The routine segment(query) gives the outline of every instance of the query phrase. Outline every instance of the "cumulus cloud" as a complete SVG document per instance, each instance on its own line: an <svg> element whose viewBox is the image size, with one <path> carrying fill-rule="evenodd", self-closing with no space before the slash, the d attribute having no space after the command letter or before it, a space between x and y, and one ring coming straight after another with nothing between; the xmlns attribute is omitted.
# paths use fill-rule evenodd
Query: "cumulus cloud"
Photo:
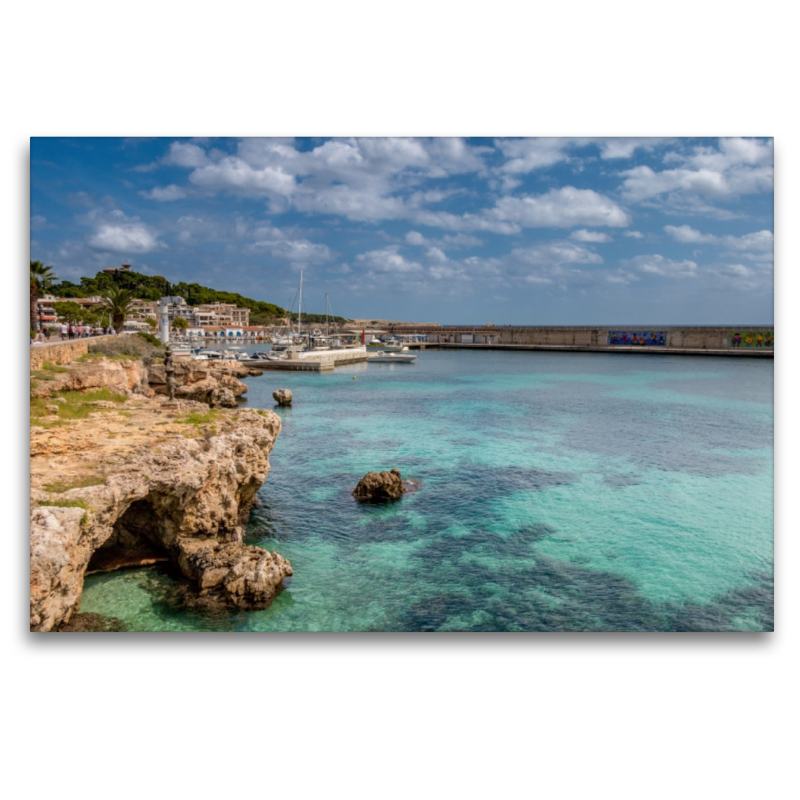
<svg viewBox="0 0 800 800"><path fill-rule="evenodd" d="M140 224L100 224L93 234L88 237L87 242L92 249L123 253L148 253L160 247L158 240L150 231L146 225Z"/></svg>
<svg viewBox="0 0 800 800"><path fill-rule="evenodd" d="M558 266L566 264L598 264L603 263L602 257L588 248L568 242L550 242L512 250L511 257L517 261L535 265Z"/></svg>
<svg viewBox="0 0 800 800"><path fill-rule="evenodd" d="M219 162L206 165L194 170L188 178L197 187L211 191L225 191L252 196L275 194L280 195L289 195L295 190L295 177L271 166L256 170L238 157L224 157Z"/></svg>
<svg viewBox="0 0 800 800"><path fill-rule="evenodd" d="M566 150L570 140L551 138L525 138L523 139L504 139L496 140L497 146L508 160L502 165L501 170L510 173L527 173L541 168L548 167L560 162L569 160L569 156Z"/></svg>
<svg viewBox="0 0 800 800"><path fill-rule="evenodd" d="M774 247L774 238L772 232L768 230L763 230L739 236L728 235L720 236L709 234L705 234L685 224L680 226L664 225L664 230L676 241L683 243L699 243L720 245L732 250L739 251L772 253Z"/></svg>
<svg viewBox="0 0 800 800"><path fill-rule="evenodd" d="M417 231L409 231L405 237L405 241L409 244L417 246L434 246L444 250L451 249L474 248L482 246L484 244L483 240L471 235L460 233L454 235L446 234L444 236L437 238L426 237Z"/></svg>
<svg viewBox="0 0 800 800"><path fill-rule="evenodd" d="M700 195L711 201L723 199L737 195L771 191L773 186L773 140L739 139L722 139L716 146L708 145L694 146L689 153L671 152L664 156L665 164L676 164L674 168L657 171L646 165L639 165L618 174L624 179L621 188L623 196L628 202L637 203L667 195L667 201L677 205L686 201L688 195Z"/></svg>
<svg viewBox="0 0 800 800"><path fill-rule="evenodd" d="M308 240L295 240L284 239L276 241L270 240L255 241L254 247L266 249L275 258L304 264L325 263L331 259L331 250L325 245L312 243Z"/></svg>
<svg viewBox="0 0 800 800"><path fill-rule="evenodd" d="M697 277L698 263L688 260L678 261L670 259L658 254L651 255L640 255L622 262L624 266L632 268L642 273L673 278Z"/></svg>
<svg viewBox="0 0 800 800"><path fill-rule="evenodd" d="M164 187L156 187L149 191L140 191L139 194L149 199L160 201L171 201L185 198L187 195L186 190L174 184Z"/></svg>
<svg viewBox="0 0 800 800"><path fill-rule="evenodd" d="M195 168L202 167L209 163L209 159L202 147L189 143L173 142L163 160L164 164L180 166L187 168Z"/></svg>
<svg viewBox="0 0 800 800"><path fill-rule="evenodd" d="M644 238L644 234L638 231L632 230L623 232L623 235L630 238L640 239Z"/></svg>
<svg viewBox="0 0 800 800"><path fill-rule="evenodd" d="M570 236L571 239L578 241L592 243L606 243L612 241L612 237L599 231L589 231L585 229L580 229L573 232Z"/></svg>
<svg viewBox="0 0 800 800"><path fill-rule="evenodd" d="M356 263L365 267L372 272L385 273L413 273L422 271L422 265L417 262L408 260L398 252L398 246L393 245L385 248L371 251L359 255L355 258Z"/></svg>
<svg viewBox="0 0 800 800"><path fill-rule="evenodd" d="M682 243L708 243L717 241L717 237L713 235L706 235L688 225L685 224L677 227L670 225L664 226L664 230L675 240Z"/></svg>
<svg viewBox="0 0 800 800"><path fill-rule="evenodd" d="M663 139L651 137L645 138L626 137L624 138L608 138L598 140L601 158L608 159L631 158L638 149L650 151L663 142Z"/></svg>
<svg viewBox="0 0 800 800"><path fill-rule="evenodd" d="M498 200L495 207L488 215L497 219L518 224L522 227L569 227L581 225L620 227L627 226L630 220L627 213L611 199L592 190L566 186L559 189L551 189L547 194L518 197L505 197Z"/></svg>

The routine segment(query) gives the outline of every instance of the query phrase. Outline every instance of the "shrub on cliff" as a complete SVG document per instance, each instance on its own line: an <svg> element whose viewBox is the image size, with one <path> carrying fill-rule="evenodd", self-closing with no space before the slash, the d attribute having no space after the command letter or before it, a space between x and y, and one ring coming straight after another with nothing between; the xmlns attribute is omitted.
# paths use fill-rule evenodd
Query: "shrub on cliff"
<svg viewBox="0 0 800 800"><path fill-rule="evenodd" d="M138 335L122 335L115 337L104 338L89 341L89 353L111 357L130 356L134 358L151 359L155 357L163 357L164 350L152 335L148 338ZM151 343L150 339L154 339L157 344Z"/></svg>

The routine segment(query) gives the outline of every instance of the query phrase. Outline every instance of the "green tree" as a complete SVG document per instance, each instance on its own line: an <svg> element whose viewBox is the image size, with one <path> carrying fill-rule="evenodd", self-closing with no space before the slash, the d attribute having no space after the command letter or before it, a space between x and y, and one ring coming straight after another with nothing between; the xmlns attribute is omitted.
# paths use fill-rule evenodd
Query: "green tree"
<svg viewBox="0 0 800 800"><path fill-rule="evenodd" d="M133 290L111 286L105 293L103 297L103 306L111 318L113 328L117 333L121 332L126 315L130 312L132 304L136 297Z"/></svg>
<svg viewBox="0 0 800 800"><path fill-rule="evenodd" d="M187 320L181 317L175 317L172 322L172 327L176 330L182 331L188 328L189 324Z"/></svg>
<svg viewBox="0 0 800 800"><path fill-rule="evenodd" d="M69 301L52 302L52 307L60 319L68 323L76 323L82 319L83 311L82 307L77 303Z"/></svg>
<svg viewBox="0 0 800 800"><path fill-rule="evenodd" d="M53 272L53 266L46 266L40 261L30 260L30 317L31 329L35 331L38 314L38 300L40 293L44 294L53 284L58 278Z"/></svg>

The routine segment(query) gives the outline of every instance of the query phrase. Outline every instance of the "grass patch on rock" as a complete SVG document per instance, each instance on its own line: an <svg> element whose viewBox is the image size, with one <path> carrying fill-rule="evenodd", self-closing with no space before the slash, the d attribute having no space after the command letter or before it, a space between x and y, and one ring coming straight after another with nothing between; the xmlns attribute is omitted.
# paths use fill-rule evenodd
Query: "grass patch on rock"
<svg viewBox="0 0 800 800"><path fill-rule="evenodd" d="M45 500L38 503L39 506L73 508L80 508L87 511L91 509L86 502L79 500Z"/></svg>
<svg viewBox="0 0 800 800"><path fill-rule="evenodd" d="M205 413L193 412L184 417L175 419L175 423L190 424L197 426L213 423L219 416L219 411L215 409L210 409Z"/></svg>
<svg viewBox="0 0 800 800"><path fill-rule="evenodd" d="M106 387L83 392L73 391L64 391L55 393L56 397L62 398L64 402L57 403L59 420L68 420L83 419L92 413L111 411L118 413L117 409L109 409L99 408L93 404L98 401L110 402L118 405L126 402L127 396L123 394L114 393ZM39 421L43 418L51 416L46 406L53 405L53 400L49 398L30 398L30 416L32 421L36 419L36 424L45 427L52 427L56 420L48 420L49 424Z"/></svg>
<svg viewBox="0 0 800 800"><path fill-rule="evenodd" d="M97 477L88 477L74 481L55 481L43 487L45 491L53 493L63 493L76 488L86 488L92 486L101 485L105 483L105 477L95 476Z"/></svg>

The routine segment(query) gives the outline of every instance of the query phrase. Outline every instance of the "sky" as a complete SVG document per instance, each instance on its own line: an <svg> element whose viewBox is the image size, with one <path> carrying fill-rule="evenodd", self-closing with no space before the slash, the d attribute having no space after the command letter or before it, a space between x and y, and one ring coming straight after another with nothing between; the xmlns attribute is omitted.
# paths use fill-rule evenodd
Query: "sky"
<svg viewBox="0 0 800 800"><path fill-rule="evenodd" d="M362 139L31 138L31 258L52 265L59 278L73 281L127 261L135 271L232 291L287 307L295 298L302 269L304 311L323 312L327 292L332 312L341 316L455 324L582 325L752 325L773 323L773 140L766 138L628 138Z"/></svg>

